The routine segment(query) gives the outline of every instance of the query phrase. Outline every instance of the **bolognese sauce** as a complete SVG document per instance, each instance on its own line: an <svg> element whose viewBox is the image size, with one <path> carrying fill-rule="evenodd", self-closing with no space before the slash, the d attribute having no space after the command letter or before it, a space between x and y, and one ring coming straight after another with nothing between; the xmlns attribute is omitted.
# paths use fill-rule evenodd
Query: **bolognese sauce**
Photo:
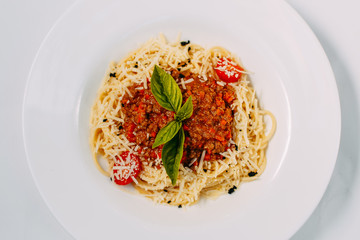
<svg viewBox="0 0 360 240"><path fill-rule="evenodd" d="M268 144L276 129L276 120L274 115L261 107L249 80L247 71L235 54L220 46L205 49L200 45L184 41L168 42L161 33L158 38L152 38L120 61L111 63L104 77L90 115L90 145L96 168L113 182L118 185L131 183L138 192L157 203L184 207L195 203L203 197L212 198L224 193L232 194L240 186L241 182L252 181L261 176L266 167L266 151ZM166 95L166 99L160 99L161 107L147 86L159 87L157 92L153 89L157 99ZM175 120L181 121L182 129L178 123L176 129L171 127L165 128L166 124ZM176 115L164 108L165 103L173 104L175 100L176 106L165 108L178 110ZM267 133L264 116L268 116L272 122ZM176 93L170 96L169 85ZM165 74L166 70L172 75L175 81ZM172 133L177 130L177 134L170 139ZM179 100L181 95L183 106ZM154 75L155 71L162 74ZM151 149L154 145L159 147Z"/></svg>
<svg viewBox="0 0 360 240"><path fill-rule="evenodd" d="M234 115L231 105L236 96L231 86L226 84L221 85L217 84L216 79L211 78L206 81L202 81L199 77L194 75L189 72L181 72L172 69L171 74L180 87L183 97L183 104L191 95L193 104L193 115L182 123L185 134L185 139L183 157L181 161L186 166L196 166L203 151L206 150L205 160L211 161L223 158L220 154L225 151L230 146L229 142L232 137L231 131ZM159 105L153 95L150 89L144 89L142 84L140 85L134 85L129 88L130 94L126 93L121 101L122 105L122 111L125 116L125 121L124 125L120 127L129 141L135 143L139 146L137 150L142 161L154 161L161 158L161 154L162 146L152 149L153 144L158 131L166 125L170 121L174 120L174 112L167 110ZM156 164L161 164L160 161Z"/></svg>

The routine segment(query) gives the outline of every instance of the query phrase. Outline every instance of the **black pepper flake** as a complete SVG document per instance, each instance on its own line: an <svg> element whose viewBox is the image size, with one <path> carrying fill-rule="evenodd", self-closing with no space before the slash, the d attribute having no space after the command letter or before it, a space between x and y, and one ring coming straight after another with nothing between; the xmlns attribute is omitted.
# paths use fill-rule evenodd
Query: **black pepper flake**
<svg viewBox="0 0 360 240"><path fill-rule="evenodd" d="M110 73L110 75L108 76L112 77L116 77L116 73Z"/></svg>
<svg viewBox="0 0 360 240"><path fill-rule="evenodd" d="M121 103L122 107L126 106L122 103L122 105Z"/></svg>
<svg viewBox="0 0 360 240"><path fill-rule="evenodd" d="M253 177L253 176L257 175L257 172L249 172L248 175L249 177Z"/></svg>
<svg viewBox="0 0 360 240"><path fill-rule="evenodd" d="M112 177L110 177L110 181L112 181Z"/></svg>
<svg viewBox="0 0 360 240"><path fill-rule="evenodd" d="M191 49L191 47L188 47L188 51L192 50Z"/></svg>
<svg viewBox="0 0 360 240"><path fill-rule="evenodd" d="M138 68L138 65L137 64L133 67Z"/></svg>
<svg viewBox="0 0 360 240"><path fill-rule="evenodd" d="M242 130L243 129L240 129L240 133Z"/></svg>
<svg viewBox="0 0 360 240"><path fill-rule="evenodd" d="M234 193L234 192L237 188L238 187L234 186L228 190L228 194L230 194Z"/></svg>
<svg viewBox="0 0 360 240"><path fill-rule="evenodd" d="M227 158L223 156L222 159L226 159Z"/></svg>
<svg viewBox="0 0 360 240"><path fill-rule="evenodd" d="M180 42L181 46L184 46L190 43L190 40L186 41L184 41Z"/></svg>
<svg viewBox="0 0 360 240"><path fill-rule="evenodd" d="M166 202L169 204L172 202L170 201Z"/></svg>
<svg viewBox="0 0 360 240"><path fill-rule="evenodd" d="M207 170L207 169L203 169L203 170L206 174Z"/></svg>
<svg viewBox="0 0 360 240"><path fill-rule="evenodd" d="M235 150L238 151L238 147L235 143Z"/></svg>
<svg viewBox="0 0 360 240"><path fill-rule="evenodd" d="M179 205L178 208L182 208L182 205Z"/></svg>
<svg viewBox="0 0 360 240"><path fill-rule="evenodd" d="M177 68L178 71L181 71L181 68Z"/></svg>
<svg viewBox="0 0 360 240"><path fill-rule="evenodd" d="M249 114L248 113L249 119L251 119L251 115Z"/></svg>
<svg viewBox="0 0 360 240"><path fill-rule="evenodd" d="M228 172L228 170L225 171Z"/></svg>
<svg viewBox="0 0 360 240"><path fill-rule="evenodd" d="M192 60L188 59L188 63L192 62L190 61ZM189 46L189 48L190 48L190 47Z"/></svg>
<svg viewBox="0 0 360 240"><path fill-rule="evenodd" d="M121 124L118 128L119 130L123 129L123 126Z"/></svg>
<svg viewBox="0 0 360 240"><path fill-rule="evenodd" d="M253 104L252 107L253 108L254 108Z"/></svg>
<svg viewBox="0 0 360 240"><path fill-rule="evenodd" d="M108 119L103 119L103 122L106 122L107 120Z"/></svg>
<svg viewBox="0 0 360 240"><path fill-rule="evenodd" d="M168 192L165 188L164 191L164 192Z"/></svg>
<svg viewBox="0 0 360 240"><path fill-rule="evenodd" d="M184 63L180 66L183 67L184 67L188 64L186 63Z"/></svg>
<svg viewBox="0 0 360 240"><path fill-rule="evenodd" d="M184 75L180 73L179 76L180 78L184 78L185 76Z"/></svg>
<svg viewBox="0 0 360 240"><path fill-rule="evenodd" d="M120 134L117 134L118 137Z"/></svg>

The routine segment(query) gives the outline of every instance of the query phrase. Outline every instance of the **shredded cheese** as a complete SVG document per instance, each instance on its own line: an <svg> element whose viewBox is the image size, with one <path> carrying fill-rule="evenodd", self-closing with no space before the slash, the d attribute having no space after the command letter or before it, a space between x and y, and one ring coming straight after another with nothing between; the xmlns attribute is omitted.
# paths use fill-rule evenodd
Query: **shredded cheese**
<svg viewBox="0 0 360 240"><path fill-rule="evenodd" d="M205 161L206 149L202 152L198 166L193 166L197 159L193 159L188 166L192 168L184 167L181 163L176 186L172 185L159 156L152 162L142 161L142 170L137 178L133 178L134 186L138 191L156 202L174 205L189 205L198 201L201 196L212 197L225 192L244 181L250 181L259 177L264 170L266 165L265 150L268 142L274 133L276 124L274 116L269 112L260 108L254 91L249 84L247 77L248 70L234 72L234 74L247 73L241 75L239 82L227 84L234 89L236 97L231 106L234 112L234 120L231 144L236 144L239 149L230 148L221 154L225 159L213 161ZM158 38L151 39L138 49L117 63L111 63L104 78L95 103L92 109L90 119L91 137L90 141L96 166L105 175L109 176L115 171L116 177L128 176L130 172L134 170L134 166L116 163L116 157L125 151L136 152L140 148L134 143L130 143L124 133L119 134L118 126L124 123L125 116L122 112L121 101L126 93L133 97L128 88L135 84L143 84L137 90L147 89L155 64L168 71L178 68L178 63L187 63L185 67L181 67L182 71L189 71L203 83L214 78L219 86L226 86L224 82L217 78L216 68L223 71L225 67L216 67L219 58L228 59L228 64L238 65L245 69L236 56L221 47L206 49L196 44L190 43L185 47L180 45L180 38L172 43L168 43L162 34ZM265 135L264 115L269 115L273 123L268 135ZM97 157L99 153L107 163L108 169L104 170L100 165ZM178 83L185 90L186 85L196 80L193 79L181 79ZM139 68L133 68L136 63ZM255 172L257 177L251 177ZM102 119L109 119L104 123ZM192 51L187 51L190 46ZM147 139L151 138L148 133Z"/></svg>

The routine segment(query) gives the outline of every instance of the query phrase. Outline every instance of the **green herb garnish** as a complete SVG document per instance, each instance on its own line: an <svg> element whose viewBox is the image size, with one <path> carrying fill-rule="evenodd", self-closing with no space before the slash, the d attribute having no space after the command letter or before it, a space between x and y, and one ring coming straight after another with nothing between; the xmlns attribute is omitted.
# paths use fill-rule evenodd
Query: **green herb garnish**
<svg viewBox="0 0 360 240"><path fill-rule="evenodd" d="M164 144L162 151L162 161L166 171L171 180L172 184L175 185L177 178L181 159L183 155L183 148L185 137L184 131L182 128L182 121L191 117L193 111L192 96L189 97L183 106L181 106L182 102L182 95L179 87L171 75L166 72L158 66L155 66L151 79L151 91L159 104L166 109L175 112L175 120L170 122L158 132L153 145L152 148L154 148Z"/></svg>
<svg viewBox="0 0 360 240"><path fill-rule="evenodd" d="M175 115L175 117L174 115L176 121L180 122L191 117L193 112L192 96L189 96L189 97L185 103Z"/></svg>
<svg viewBox="0 0 360 240"><path fill-rule="evenodd" d="M161 145L166 143L172 139L177 133L182 126L182 123L178 121L171 121L157 133L154 144L153 143L152 148L155 148Z"/></svg>
<svg viewBox="0 0 360 240"><path fill-rule="evenodd" d="M177 113L180 109L182 102L182 96L181 91L179 87L171 75L167 73L159 67L155 66L151 79L151 91L159 104L166 109Z"/></svg>
<svg viewBox="0 0 360 240"><path fill-rule="evenodd" d="M175 185L177 180L179 169L181 159L183 155L183 148L185 137L184 130L181 128L175 136L174 138L173 138L168 142L164 144L162 151L162 161L166 170L167 173L170 178L173 185Z"/></svg>

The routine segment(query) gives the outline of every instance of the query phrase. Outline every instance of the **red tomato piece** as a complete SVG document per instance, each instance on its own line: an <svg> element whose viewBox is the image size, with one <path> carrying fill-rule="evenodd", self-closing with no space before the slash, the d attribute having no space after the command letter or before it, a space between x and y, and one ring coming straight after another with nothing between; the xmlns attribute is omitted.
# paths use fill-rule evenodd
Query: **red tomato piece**
<svg viewBox="0 0 360 240"><path fill-rule="evenodd" d="M183 154L182 159L181 157L180 163L182 163L187 160L187 158L184 150Z"/></svg>
<svg viewBox="0 0 360 240"><path fill-rule="evenodd" d="M136 178L140 172L141 167L140 166L140 162L139 157L127 151L120 155L120 157L116 156L116 160L113 167L113 178L115 183L119 185L126 185L132 182L133 182L133 178Z"/></svg>
<svg viewBox="0 0 360 240"><path fill-rule="evenodd" d="M216 139L221 142L224 142L225 141L224 137L217 135L216 134L215 139Z"/></svg>
<svg viewBox="0 0 360 240"><path fill-rule="evenodd" d="M132 122L125 124L126 134L127 139L131 142L135 142L136 140L134 133L134 131L136 127L137 126L133 123Z"/></svg>
<svg viewBox="0 0 360 240"><path fill-rule="evenodd" d="M242 68L234 62L227 58L225 58L223 57L218 60L215 70L219 78L223 81L228 83L237 82L240 78L244 69Z"/></svg>
<svg viewBox="0 0 360 240"><path fill-rule="evenodd" d="M157 158L157 154L156 154L155 150L151 150L150 156L151 158L156 159Z"/></svg>
<svg viewBox="0 0 360 240"><path fill-rule="evenodd" d="M227 92L226 92L224 96L223 97L224 100L228 103L232 103L233 99L234 101L234 96L231 94Z"/></svg>

